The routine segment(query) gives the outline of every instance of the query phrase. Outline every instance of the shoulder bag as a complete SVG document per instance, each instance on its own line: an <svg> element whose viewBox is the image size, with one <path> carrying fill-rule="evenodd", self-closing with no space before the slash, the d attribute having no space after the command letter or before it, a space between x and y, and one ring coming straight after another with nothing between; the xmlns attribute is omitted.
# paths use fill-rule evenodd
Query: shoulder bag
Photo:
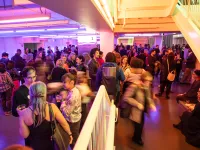
<svg viewBox="0 0 200 150"><path fill-rule="evenodd" d="M167 58L168 73L167 80L172 81L174 81L175 77L175 70L174 70L170 72L169 67L169 63Z"/></svg>
<svg viewBox="0 0 200 150"><path fill-rule="evenodd" d="M68 150L68 148L70 140L69 134L64 130L60 124L56 122L55 118L51 104L47 104L49 105L49 111L51 124L52 134L52 139L54 147L55 150Z"/></svg>

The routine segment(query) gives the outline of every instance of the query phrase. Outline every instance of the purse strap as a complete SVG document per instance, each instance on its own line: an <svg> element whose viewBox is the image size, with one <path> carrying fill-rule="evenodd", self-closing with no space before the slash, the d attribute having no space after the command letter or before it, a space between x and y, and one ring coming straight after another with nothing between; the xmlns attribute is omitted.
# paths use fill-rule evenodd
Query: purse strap
<svg viewBox="0 0 200 150"><path fill-rule="evenodd" d="M48 103L49 109L50 120L51 124L52 134L53 135L56 127L56 123L55 118L52 107L50 103Z"/></svg>
<svg viewBox="0 0 200 150"><path fill-rule="evenodd" d="M167 62L168 70L168 74L170 72L169 69L169 64L168 59L167 57Z"/></svg>

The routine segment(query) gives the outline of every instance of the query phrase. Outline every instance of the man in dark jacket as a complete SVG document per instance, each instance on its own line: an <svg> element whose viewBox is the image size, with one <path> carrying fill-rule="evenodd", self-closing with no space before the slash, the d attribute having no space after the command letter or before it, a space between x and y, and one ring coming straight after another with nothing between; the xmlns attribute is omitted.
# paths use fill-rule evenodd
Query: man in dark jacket
<svg viewBox="0 0 200 150"><path fill-rule="evenodd" d="M17 53L11 58L12 62L13 60L15 64L15 68L19 71L22 71L25 66L25 62L21 56L20 57L21 53L21 50L19 49L17 49Z"/></svg>
<svg viewBox="0 0 200 150"><path fill-rule="evenodd" d="M155 55L156 57L156 51L157 50L153 49L150 54L150 55L147 56L147 66L146 70L150 72L152 75L153 77L154 75L154 71L156 59Z"/></svg>
<svg viewBox="0 0 200 150"><path fill-rule="evenodd" d="M195 70L193 74L193 77L195 81L193 82L190 88L186 93L180 94L178 95L176 99L177 101L178 104L179 102L180 101L189 101L189 103L195 103L195 105L198 101L197 100L197 94L195 94L199 91L200 85L200 70Z"/></svg>
<svg viewBox="0 0 200 150"><path fill-rule="evenodd" d="M95 81L96 79L96 74L99 67L100 66L97 60L99 57L99 52L98 48L93 48L90 52L91 61L90 59L88 66L89 71L89 75L91 79L91 85L92 91L96 91Z"/></svg>
<svg viewBox="0 0 200 150"><path fill-rule="evenodd" d="M109 87L105 87L107 88L112 88L110 89L114 88L113 89L115 88L112 86L116 86L116 95L113 95L115 99L115 104L117 105L119 101L120 93L120 81L124 81L125 79L125 77L122 69L118 67L116 63L116 58L114 53L110 52L106 55L105 60L106 62L98 69L96 77L96 88L99 89L99 88L102 83L103 75L102 76L103 72L103 68L106 67L116 67L116 76L115 81L116 79L116 84L114 85L109 84ZM108 89L106 90L109 91Z"/></svg>

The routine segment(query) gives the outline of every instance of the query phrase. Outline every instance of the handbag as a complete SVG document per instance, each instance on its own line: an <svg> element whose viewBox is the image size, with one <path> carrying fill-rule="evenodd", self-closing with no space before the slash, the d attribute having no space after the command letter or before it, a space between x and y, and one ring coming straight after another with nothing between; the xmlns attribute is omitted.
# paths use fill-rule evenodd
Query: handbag
<svg viewBox="0 0 200 150"><path fill-rule="evenodd" d="M172 81L174 81L175 77L175 70L174 70L170 72L169 69L169 63L167 58L167 63L169 74L168 72L167 80Z"/></svg>
<svg viewBox="0 0 200 150"><path fill-rule="evenodd" d="M51 124L52 134L52 139L54 147L55 150L68 150L68 148L70 141L70 137L69 135L63 128L60 124L56 122L55 118L51 104L47 104L49 105L49 111Z"/></svg>

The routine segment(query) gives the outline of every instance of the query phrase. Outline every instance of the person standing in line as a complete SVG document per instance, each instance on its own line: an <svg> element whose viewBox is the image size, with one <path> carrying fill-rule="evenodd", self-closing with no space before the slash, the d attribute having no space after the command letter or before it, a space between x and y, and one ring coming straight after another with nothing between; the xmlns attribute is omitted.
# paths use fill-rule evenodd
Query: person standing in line
<svg viewBox="0 0 200 150"><path fill-rule="evenodd" d="M167 59L162 61L162 65L161 69L160 80L161 85L160 86L160 91L157 95L156 93L156 96L161 97L164 91L164 90L166 86L166 99L167 99L171 98L169 96L171 88L172 81L169 81L167 77L168 77L169 72L175 71L174 72L175 74L176 66L176 61L174 59L175 57L173 52L172 52L168 54Z"/></svg>
<svg viewBox="0 0 200 150"><path fill-rule="evenodd" d="M61 104L60 109L62 113L67 121L70 127L72 133L73 141L71 145L72 150L73 148L74 147L79 135L81 118L82 117L81 112L82 111L81 104L81 95L79 91L75 86L76 82L76 76L70 73L65 73L67 74L63 75L62 80L64 88L65 89L68 91L66 99L63 100Z"/></svg>
<svg viewBox="0 0 200 150"><path fill-rule="evenodd" d="M17 53L11 58L12 62L13 60L15 64L15 68L19 71L22 71L25 66L25 62L21 56L21 50L19 49L17 49Z"/></svg>
<svg viewBox="0 0 200 150"><path fill-rule="evenodd" d="M97 60L99 57L99 50L97 48L93 48L90 52L90 55L91 59L88 65L89 73L89 75L91 79L91 85L92 91L96 91L96 83L95 85L96 78L96 74L99 67L99 64Z"/></svg>
<svg viewBox="0 0 200 150"><path fill-rule="evenodd" d="M6 70L6 67L4 63L0 63L0 93L4 114L6 116L10 115L11 111L11 102L12 90L14 86L12 79L10 75Z"/></svg>

